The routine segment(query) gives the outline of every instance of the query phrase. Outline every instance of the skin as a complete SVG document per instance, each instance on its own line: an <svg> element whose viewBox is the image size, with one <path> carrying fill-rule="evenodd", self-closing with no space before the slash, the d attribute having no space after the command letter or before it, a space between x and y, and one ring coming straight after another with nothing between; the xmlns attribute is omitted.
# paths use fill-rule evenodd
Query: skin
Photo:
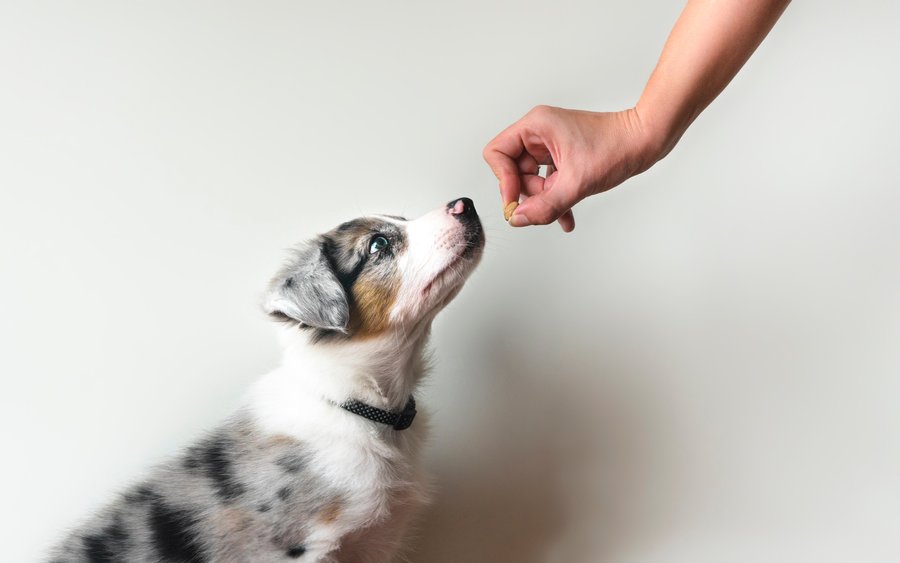
<svg viewBox="0 0 900 563"><path fill-rule="evenodd" d="M539 105L494 138L484 149L483 156L500 182L500 192L504 206L522 200L508 222L513 226L545 225L558 220L564 231L569 232L576 226L571 208L584 198L607 190L648 169L668 154L694 120L718 96L749 58L787 7L790 0L689 0L668 38L657 65L636 105L620 112L588 112ZM540 164L550 165L545 179L537 174Z"/></svg>

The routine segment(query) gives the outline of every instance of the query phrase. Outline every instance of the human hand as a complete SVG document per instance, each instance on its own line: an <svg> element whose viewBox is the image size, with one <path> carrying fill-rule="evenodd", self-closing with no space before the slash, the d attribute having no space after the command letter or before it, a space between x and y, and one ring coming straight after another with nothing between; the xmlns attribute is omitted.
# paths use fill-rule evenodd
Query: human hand
<svg viewBox="0 0 900 563"><path fill-rule="evenodd" d="M504 205L522 200L509 220L511 226L544 225L558 220L564 231L571 232L575 225L572 207L586 197L605 191L646 170L661 158L671 147L665 142L665 135L659 133L639 115L637 109L608 113L598 113L543 106L537 106L494 138L484 149L483 156L500 182L500 191ZM541 164L550 165L546 179L537 174Z"/></svg>

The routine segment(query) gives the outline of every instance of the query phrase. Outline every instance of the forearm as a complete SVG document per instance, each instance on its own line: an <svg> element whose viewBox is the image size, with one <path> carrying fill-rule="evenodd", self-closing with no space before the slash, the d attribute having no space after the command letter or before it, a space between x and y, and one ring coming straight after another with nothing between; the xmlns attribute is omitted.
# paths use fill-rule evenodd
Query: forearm
<svg viewBox="0 0 900 563"><path fill-rule="evenodd" d="M660 157L668 153L691 123L719 94L737 73L772 28L788 4L790 0L689 0L668 39L658 62L635 108L643 124L659 145Z"/></svg>

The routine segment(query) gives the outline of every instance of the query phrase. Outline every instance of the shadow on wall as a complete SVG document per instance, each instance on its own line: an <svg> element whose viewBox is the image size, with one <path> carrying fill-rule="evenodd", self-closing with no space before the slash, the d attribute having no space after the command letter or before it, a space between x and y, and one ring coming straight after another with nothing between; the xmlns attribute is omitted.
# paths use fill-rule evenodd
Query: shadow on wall
<svg viewBox="0 0 900 563"><path fill-rule="evenodd" d="M542 349L504 341L502 330L484 330L496 338L480 344L480 355L487 373L480 373L484 398L465 413L463 427L454 429L461 442L448 450L467 454L453 459L440 459L431 470L439 486L433 504L424 515L410 560L420 563L530 563L561 561L570 563L608 561L645 542L665 520L668 505L665 473L676 464L676 454L667 433L659 388L651 385L653 370L618 360L636 355L599 349L596 342L567 343L565 349Z"/></svg>

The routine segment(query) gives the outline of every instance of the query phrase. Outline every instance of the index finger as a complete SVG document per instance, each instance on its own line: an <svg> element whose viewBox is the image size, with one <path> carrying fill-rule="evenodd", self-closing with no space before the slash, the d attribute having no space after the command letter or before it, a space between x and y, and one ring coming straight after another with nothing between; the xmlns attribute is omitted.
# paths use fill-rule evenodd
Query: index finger
<svg viewBox="0 0 900 563"><path fill-rule="evenodd" d="M522 138L512 125L488 143L483 152L483 157L501 183L499 187L503 204L507 205L511 202L518 202L521 192L521 180L516 160L525 150Z"/></svg>

